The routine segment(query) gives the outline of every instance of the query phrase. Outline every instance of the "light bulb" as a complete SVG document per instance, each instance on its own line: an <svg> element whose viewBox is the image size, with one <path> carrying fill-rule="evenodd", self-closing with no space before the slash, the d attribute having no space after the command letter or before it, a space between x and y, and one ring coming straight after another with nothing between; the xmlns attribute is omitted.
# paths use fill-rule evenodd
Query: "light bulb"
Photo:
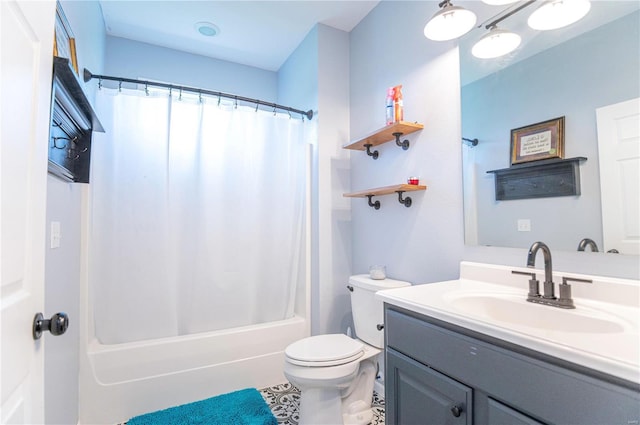
<svg viewBox="0 0 640 425"><path fill-rule="evenodd" d="M564 27L576 22L581 19L589 12L591 5L590 0L549 0L532 13L528 19L528 25L535 30L551 30Z"/></svg>
<svg viewBox="0 0 640 425"><path fill-rule="evenodd" d="M436 13L424 27L424 36L435 41L444 41L454 39L463 35L472 29L475 24L477 19L474 13L464 8L452 5L448 2L443 8Z"/></svg>
<svg viewBox="0 0 640 425"><path fill-rule="evenodd" d="M485 34L472 48L472 54L476 57L483 59L487 59L499 57L511 52L519 46L521 42L521 38L519 35L504 29L499 29L495 26L490 29L489 33Z"/></svg>

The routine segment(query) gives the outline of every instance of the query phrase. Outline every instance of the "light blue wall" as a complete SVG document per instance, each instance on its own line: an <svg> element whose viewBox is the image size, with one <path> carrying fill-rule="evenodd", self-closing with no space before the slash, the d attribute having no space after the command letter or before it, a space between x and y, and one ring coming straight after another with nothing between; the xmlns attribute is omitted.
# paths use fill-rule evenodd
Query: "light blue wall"
<svg viewBox="0 0 640 425"><path fill-rule="evenodd" d="M317 307L316 320L312 321L312 330L313 334L343 332L351 325L351 310L349 293L346 289L348 278L353 271L351 263L352 250L350 202L341 195L350 190L350 173L349 152L341 147L350 139L349 57L350 51L349 34L325 25L318 25L318 86L319 92L317 121L318 131L317 167L318 181L318 263L317 290L313 301Z"/></svg>
<svg viewBox="0 0 640 425"><path fill-rule="evenodd" d="M271 102L275 102L277 97L277 74L271 71L202 56L117 37L108 36L106 45L105 68L105 75L138 79L147 79L235 94Z"/></svg>
<svg viewBox="0 0 640 425"><path fill-rule="evenodd" d="M462 134L480 139L481 143L473 148L467 148L474 163L465 163L465 172L473 172L476 163L478 216L482 217L478 238L481 245L527 247L533 242L531 234L548 244L552 250L575 250L580 240L586 236L594 240L603 248L597 135L594 109L640 96L640 36L638 24L640 13L636 12L511 66L499 72L462 87ZM485 171L509 167L510 129L556 118L565 115L565 158L580 156L588 158L580 167L581 181L581 196L512 201L495 202L494 176ZM535 233L517 232L516 218L529 218Z"/></svg>
<svg viewBox="0 0 640 425"><path fill-rule="evenodd" d="M79 400L79 352L81 305L82 222L83 206L86 201L86 185L64 182L49 174L47 182L47 245L45 255L45 317L60 311L66 312L70 319L70 326L64 335L56 337L47 337L45 355L45 421L49 424L78 424ZM104 64L105 32L99 3L92 1L60 1L76 39L77 56L79 69L86 67L97 73L102 72ZM62 236L60 248L54 249L49 248L50 228L50 221L60 222ZM85 92L91 101L94 97L94 88L85 84Z"/></svg>
<svg viewBox="0 0 640 425"><path fill-rule="evenodd" d="M302 110L313 110L315 115L318 109L318 27L315 26L287 59L277 73L278 81L278 103L285 105L290 105ZM316 242L318 238L318 210L317 206L318 188L317 159L317 115L309 123L314 134L310 138L312 154L311 160L313 171L310 175L311 196L313 200L309 206L310 227L312 235L311 240L309 263L311 282L301 281L297 293L296 306L295 311L310 318L313 323L318 323L318 307L317 303L318 281L318 248Z"/></svg>
<svg viewBox="0 0 640 425"><path fill-rule="evenodd" d="M399 203L395 195L378 197L382 205L377 211L367 205L366 199L356 198L352 200L352 219L353 273L366 273L371 264L386 264L388 276L417 283L433 282L455 278L459 275L459 264L464 249L461 182L459 60L455 42L434 42L424 38L423 29L426 21L438 7L434 2L393 1L380 3L351 33L350 78L351 140L356 139L385 126L385 99L387 87L403 84L405 121L422 123L426 128L409 136L411 147L405 152L393 143L377 146L381 156L375 161L359 150L351 152L351 186L353 191L402 183L410 176L419 176L420 183L428 186L427 191L408 194L414 201L409 209Z"/></svg>
<svg viewBox="0 0 640 425"><path fill-rule="evenodd" d="M307 110L312 109L316 114L318 105L318 26L315 26L306 36L305 38L291 55L286 60L277 73L277 94L278 102L285 105L290 105L302 110Z"/></svg>
<svg viewBox="0 0 640 425"><path fill-rule="evenodd" d="M350 190L348 152L340 148L349 138L349 33L320 24L314 27L278 72L278 98L280 103L296 106L301 109L314 109L315 115L308 127L316 134L313 144L311 180L311 244L310 284L311 334L344 332L351 326L350 301L346 287L351 270L351 235L349 202L341 195Z"/></svg>

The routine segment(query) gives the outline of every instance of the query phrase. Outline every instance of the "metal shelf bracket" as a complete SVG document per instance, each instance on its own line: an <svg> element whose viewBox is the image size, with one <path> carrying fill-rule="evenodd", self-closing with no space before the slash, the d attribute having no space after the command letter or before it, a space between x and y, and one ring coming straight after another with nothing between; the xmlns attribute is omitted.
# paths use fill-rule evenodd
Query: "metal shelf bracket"
<svg viewBox="0 0 640 425"><path fill-rule="evenodd" d="M405 140L401 142L400 137L404 134L400 132L395 132L391 134L396 138L395 142L397 146L402 147L403 150L408 150L410 145L409 139L405 139Z"/></svg>

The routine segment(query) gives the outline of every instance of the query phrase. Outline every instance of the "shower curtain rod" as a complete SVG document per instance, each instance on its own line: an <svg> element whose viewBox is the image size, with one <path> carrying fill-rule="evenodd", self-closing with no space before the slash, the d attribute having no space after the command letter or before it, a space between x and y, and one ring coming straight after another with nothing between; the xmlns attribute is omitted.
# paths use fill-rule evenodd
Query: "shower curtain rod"
<svg viewBox="0 0 640 425"><path fill-rule="evenodd" d="M95 79L130 83L146 85L144 87L153 86L165 88L172 90L176 90L208 95L220 98L222 97L235 100L254 104L265 106L275 109L286 111L290 113L296 113L308 118L310 121L313 117L313 110L305 111L269 102L237 95L203 89L157 82L109 76L92 74L88 69L84 68L83 77L85 82Z"/></svg>

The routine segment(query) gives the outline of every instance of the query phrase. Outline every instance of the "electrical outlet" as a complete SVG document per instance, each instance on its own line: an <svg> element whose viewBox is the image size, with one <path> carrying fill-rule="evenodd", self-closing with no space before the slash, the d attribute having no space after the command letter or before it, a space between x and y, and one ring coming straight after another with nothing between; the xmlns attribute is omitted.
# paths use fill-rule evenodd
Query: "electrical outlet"
<svg viewBox="0 0 640 425"><path fill-rule="evenodd" d="M531 231L531 224L530 219L518 219L517 222L517 230L520 232L527 232Z"/></svg>

